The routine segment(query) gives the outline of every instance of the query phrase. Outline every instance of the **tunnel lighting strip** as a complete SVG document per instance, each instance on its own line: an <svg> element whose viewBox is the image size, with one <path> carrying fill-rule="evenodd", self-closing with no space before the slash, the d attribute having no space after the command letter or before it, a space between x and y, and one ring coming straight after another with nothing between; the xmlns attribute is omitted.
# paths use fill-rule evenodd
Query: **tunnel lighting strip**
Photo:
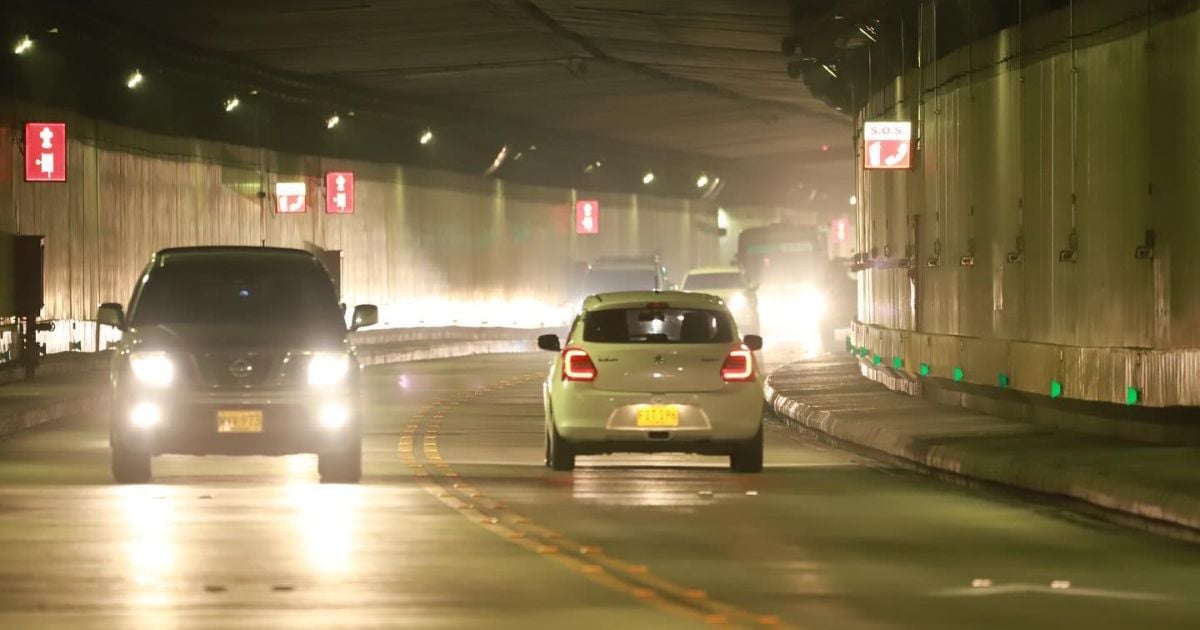
<svg viewBox="0 0 1200 630"><path fill-rule="evenodd" d="M686 587L655 575L646 565L630 563L606 554L598 547L570 539L513 511L506 505L488 496L464 480L440 455L438 433L445 418L454 408L483 395L519 386L530 386L540 382L544 375L535 373L496 382L478 389L460 392L453 396L437 400L418 409L404 429L398 444L398 453L424 489L449 507L492 533L581 574L593 582L675 615L709 624L727 624L789 628L777 615L755 613L709 597L705 590Z"/></svg>
<svg viewBox="0 0 1200 630"><path fill-rule="evenodd" d="M12 49L15 55L25 55L34 47L35 41L26 33L16 41ZM131 90L135 90L145 82L145 77L139 68L134 68L123 80L126 87ZM239 97L235 94L219 102L226 113L233 113L241 104ZM719 179L702 172L696 180L696 188L703 189L708 188L711 182L714 188ZM508 152L505 146L485 175L490 175L498 171L504 162ZM431 144L435 138L433 129L426 127L418 137L418 143L424 146ZM341 118L336 111L323 120L326 128L332 130L340 124ZM641 179L643 185L650 185L657 179L654 171L645 171ZM587 164L586 173L599 168L604 164L601 159ZM825 69L836 77L836 66L824 65ZM514 162L524 157L524 152L518 151L513 158ZM255 97L259 94L259 89L250 89L247 94ZM536 145L530 145L529 152L536 150ZM354 112L347 112L347 116L354 116ZM56 33L57 29L49 31Z"/></svg>

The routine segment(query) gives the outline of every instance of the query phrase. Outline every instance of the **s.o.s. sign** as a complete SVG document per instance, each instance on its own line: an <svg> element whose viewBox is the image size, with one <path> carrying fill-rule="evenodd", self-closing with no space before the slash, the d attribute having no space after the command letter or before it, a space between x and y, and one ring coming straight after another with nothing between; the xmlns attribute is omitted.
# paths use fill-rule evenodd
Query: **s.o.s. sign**
<svg viewBox="0 0 1200 630"><path fill-rule="evenodd" d="M910 169L912 162L912 123L907 121L871 121L865 123L863 132L864 144L864 167L869 170L897 170Z"/></svg>

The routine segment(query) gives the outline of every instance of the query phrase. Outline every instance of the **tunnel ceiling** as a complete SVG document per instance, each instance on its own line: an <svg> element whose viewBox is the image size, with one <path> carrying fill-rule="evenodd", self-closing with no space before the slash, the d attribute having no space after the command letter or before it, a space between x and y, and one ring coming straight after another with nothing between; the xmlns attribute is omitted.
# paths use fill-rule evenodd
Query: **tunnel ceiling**
<svg viewBox="0 0 1200 630"><path fill-rule="evenodd" d="M849 118L814 96L803 81L788 77L779 42L810 12L814 18L830 11L832 1L742 0L412 0L172 0L169 11L158 0L127 0L118 3L88 0L96 13L161 37L267 69L331 85L350 86L402 102L413 99L532 125L542 129L579 134L626 146L678 152L703 159L796 172L829 164L830 153L849 157Z"/></svg>

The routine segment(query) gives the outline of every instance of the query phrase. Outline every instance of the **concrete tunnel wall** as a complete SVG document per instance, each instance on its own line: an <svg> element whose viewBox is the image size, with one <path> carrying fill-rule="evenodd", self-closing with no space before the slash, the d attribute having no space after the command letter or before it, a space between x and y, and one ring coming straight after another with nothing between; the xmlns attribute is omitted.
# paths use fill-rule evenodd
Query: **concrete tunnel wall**
<svg viewBox="0 0 1200 630"><path fill-rule="evenodd" d="M933 42L926 36L923 68L911 69L873 97L859 119L912 120L921 140L911 172L865 172L859 142L859 248L871 258L860 278L859 321L854 342L889 365L898 356L911 374L927 363L933 375L950 378L958 366L967 382L1011 388L1048 395L1057 380L1066 398L1125 403L1135 390L1140 405L1200 405L1200 116L1200 16L1193 4L1146 13L1148 4L1114 0L1076 1L1073 27L1069 10L1059 11L974 43L939 59L932 59ZM1149 229L1158 237L1151 258L1134 256ZM1075 262L1059 261L1062 250L1075 250ZM909 255L913 269L900 262Z"/></svg>
<svg viewBox="0 0 1200 630"><path fill-rule="evenodd" d="M375 302L389 326L452 325L538 326L555 324L569 314L568 292L578 275L573 265L603 255L660 253L676 281L691 267L719 262L716 206L708 202L631 194L608 194L511 184L502 180L400 166L284 154L261 149L150 134L28 104L0 100L0 231L46 235L45 319L60 320L58 332L40 335L52 351L67 350L71 341L93 348L95 305L105 301L125 302L150 253L162 247L207 244L267 245L343 251L342 297L349 304ZM65 120L69 126L67 183L24 183L20 135L24 120ZM324 172L349 169L356 173L356 211L353 216L324 214ZM308 182L308 211L301 215L274 215L274 182L300 180ZM575 235L574 200L596 198L601 204L600 235Z"/></svg>

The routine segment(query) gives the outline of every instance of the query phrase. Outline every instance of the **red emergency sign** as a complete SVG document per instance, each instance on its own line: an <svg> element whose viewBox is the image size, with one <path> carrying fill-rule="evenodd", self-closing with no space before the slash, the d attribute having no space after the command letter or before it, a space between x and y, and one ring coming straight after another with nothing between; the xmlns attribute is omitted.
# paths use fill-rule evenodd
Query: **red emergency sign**
<svg viewBox="0 0 1200 630"><path fill-rule="evenodd" d="M302 213L306 212L306 182L277 182L275 186L276 196L276 214Z"/></svg>
<svg viewBox="0 0 1200 630"><path fill-rule="evenodd" d="M881 122L865 122L863 135L864 141L864 167L869 170L902 170L911 168L912 123L907 121Z"/></svg>
<svg viewBox="0 0 1200 630"><path fill-rule="evenodd" d="M575 224L576 228L576 233L582 235L592 235L600 233L599 219L600 205L598 200L578 200L576 203Z"/></svg>
<svg viewBox="0 0 1200 630"><path fill-rule="evenodd" d="M32 122L25 125L25 182L39 182L43 181L60 182L66 181L66 157L67 135L65 123L40 123Z"/></svg>
<svg viewBox="0 0 1200 630"><path fill-rule="evenodd" d="M326 177L326 214L354 214L354 172L327 172Z"/></svg>
<svg viewBox="0 0 1200 630"><path fill-rule="evenodd" d="M833 221L832 228L833 235L835 243L844 243L848 241L849 237L849 221L845 218L838 218Z"/></svg>

